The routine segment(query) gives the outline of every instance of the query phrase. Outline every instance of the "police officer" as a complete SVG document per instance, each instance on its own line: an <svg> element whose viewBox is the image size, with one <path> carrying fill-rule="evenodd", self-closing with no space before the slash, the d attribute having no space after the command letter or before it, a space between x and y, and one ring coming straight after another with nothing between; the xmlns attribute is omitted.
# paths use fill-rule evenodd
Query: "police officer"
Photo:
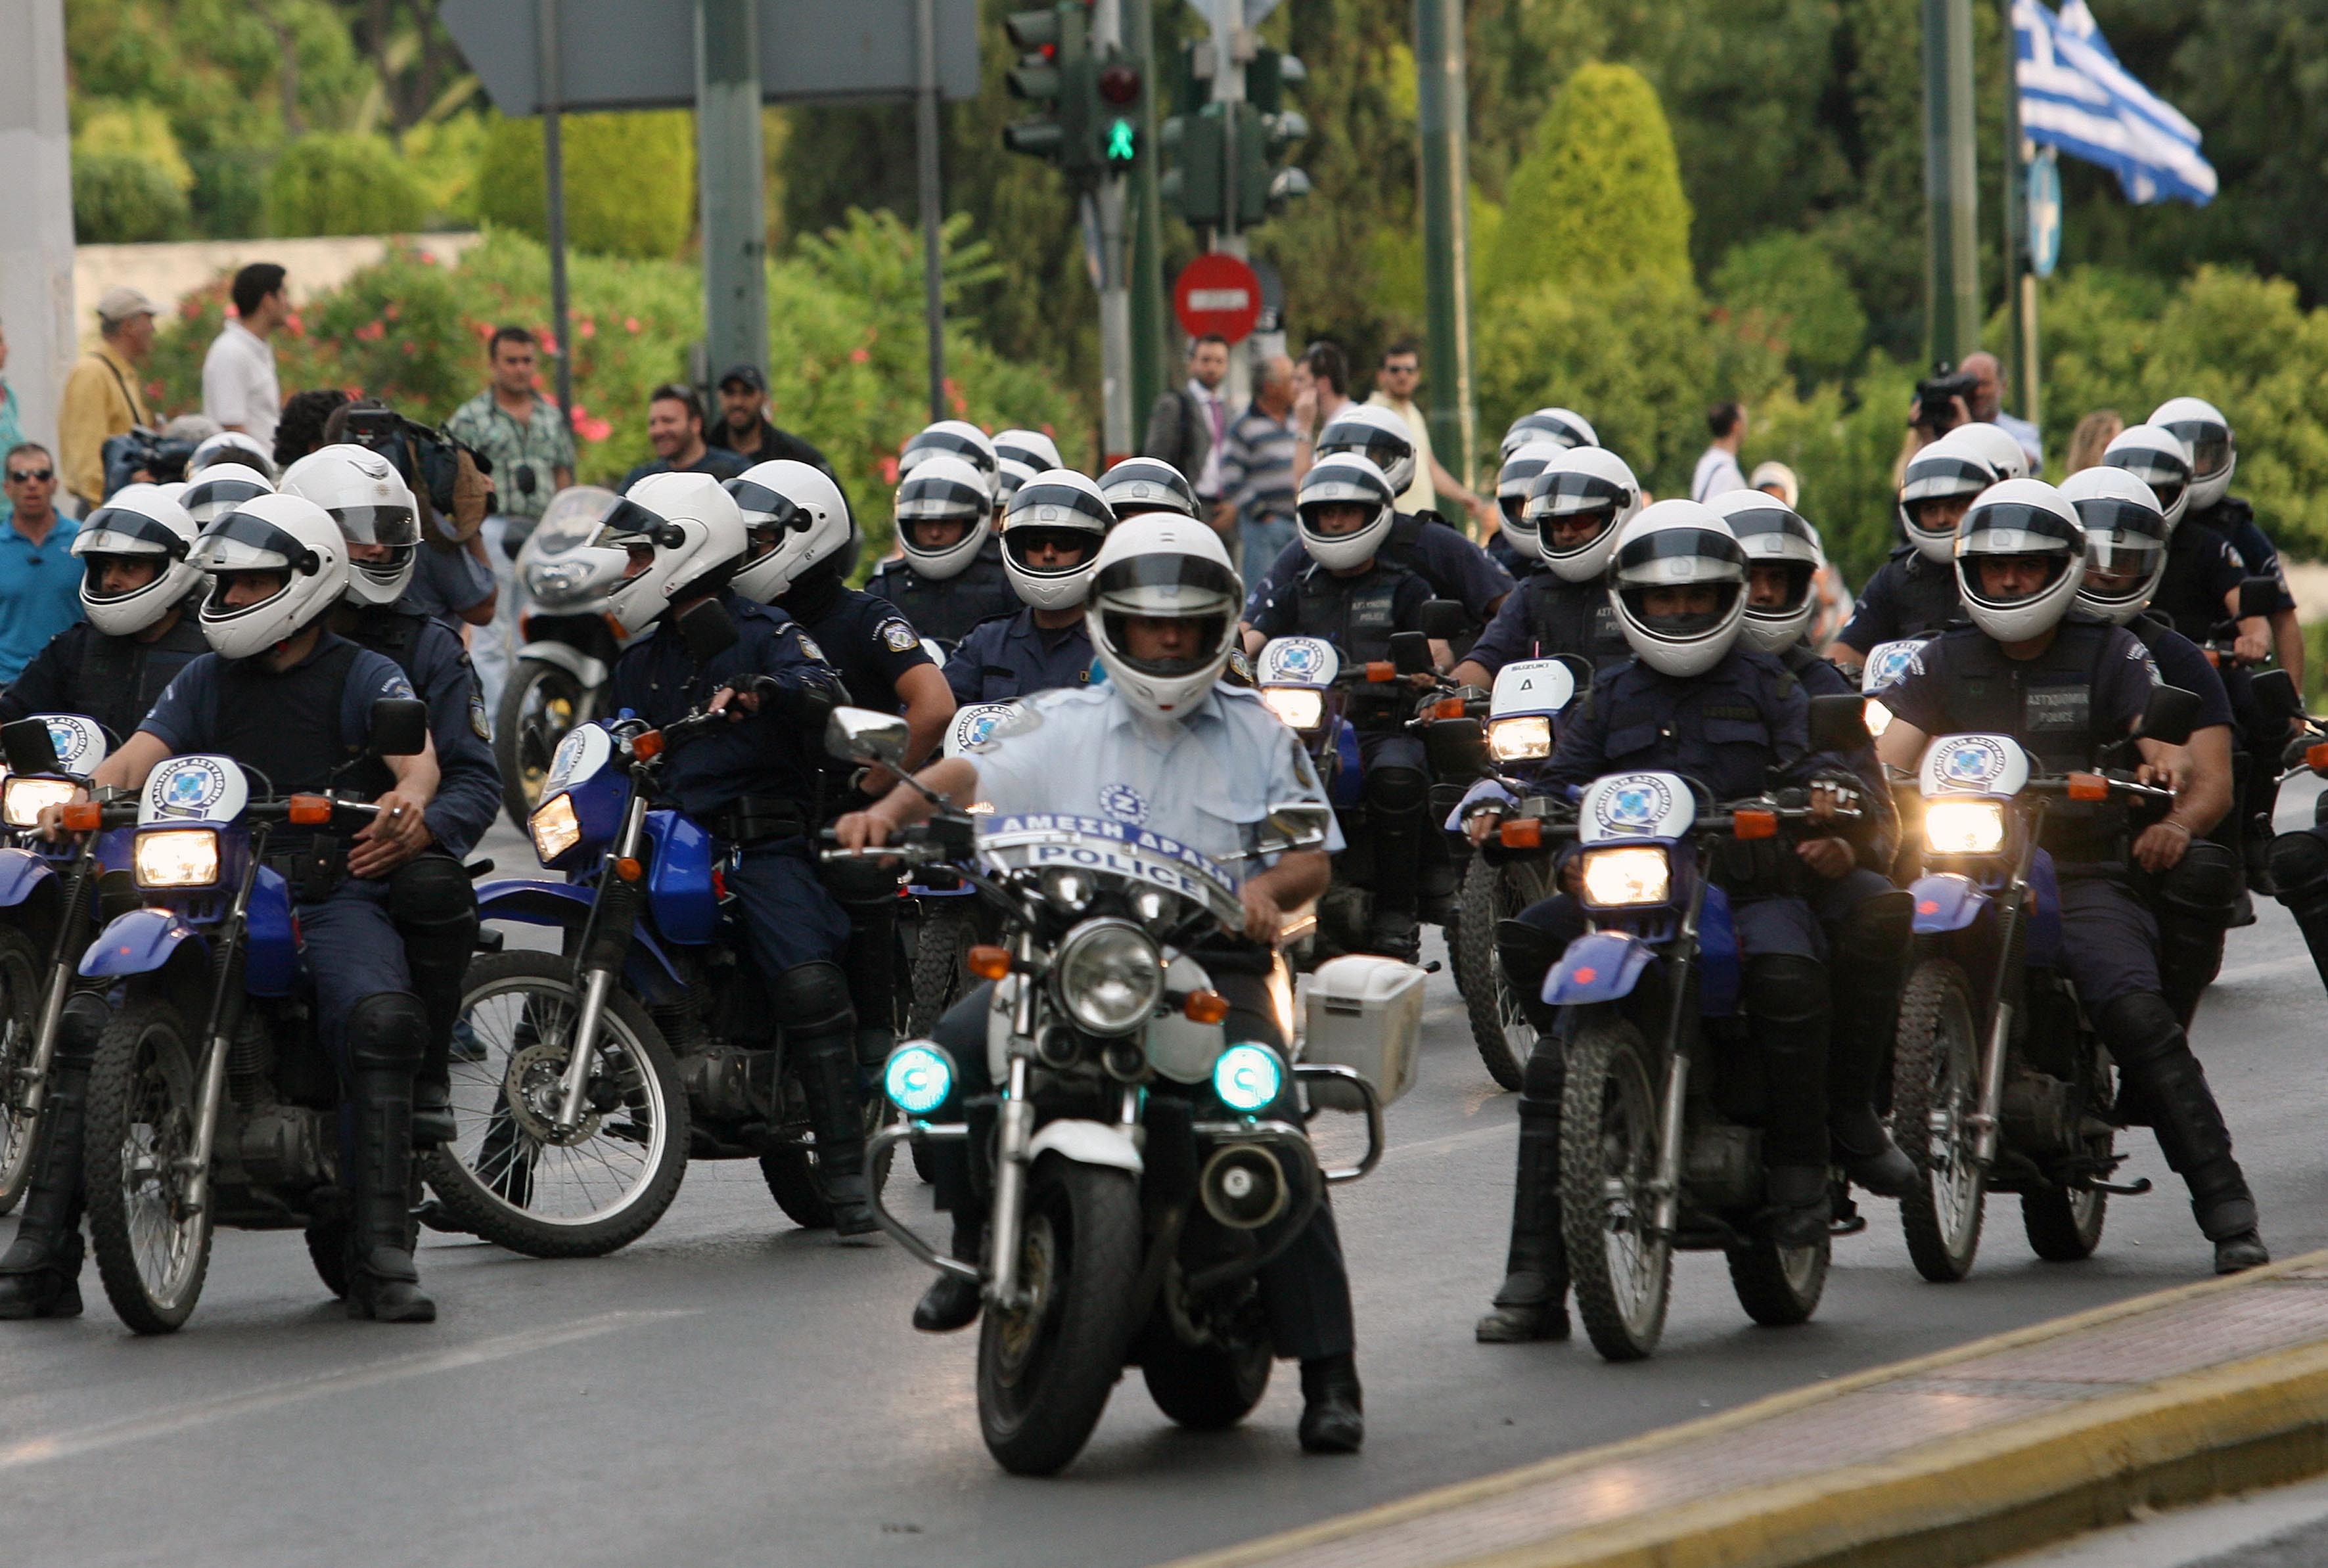
<svg viewBox="0 0 2328 1568"><path fill-rule="evenodd" d="M1203 523L1159 513L1117 525L1097 555L1085 611L1106 683L1046 693L1026 701L1024 717L964 756L939 762L920 775L926 786L956 800L983 799L1000 815L1056 811L1135 822L1235 868L1271 801L1326 801L1319 778L1294 737L1252 693L1219 684L1235 638L1242 585L1216 534ZM1278 1355L1300 1360L1305 1405L1299 1434L1309 1451L1354 1451L1365 1429L1347 1283L1331 1209L1322 1203L1291 1247L1258 1276ZM1243 877L1244 932L1203 944L1199 956L1230 1004L1232 1035L1284 1043L1267 999L1268 949L1287 911L1322 892L1330 875L1327 851L1298 851ZM957 1099L938 1113L959 1119L958 1103L986 1091L985 1017L990 987L981 987L947 1013L935 1032L961 1066ZM958 1143L940 1146L939 1201L954 1214L954 1255L980 1258L984 1216L968 1178L968 1153ZM837 825L843 845L881 844L929 812L921 796L901 786L871 809ZM942 1274L915 1310L915 1327L938 1332L967 1326L981 1311L976 1285Z"/></svg>
<svg viewBox="0 0 2328 1568"><path fill-rule="evenodd" d="M2302 690L2304 679L2304 643L2295 604L2276 547L2257 523L2251 504L2229 491L2238 462L2234 436L2226 416L2214 406L2196 397L2178 397L2161 405L2145 423L2164 428L2182 442L2192 469L2186 520L2220 535L2229 544L2248 576L2272 579L2279 591L2268 617L2276 657Z"/></svg>
<svg viewBox="0 0 2328 1568"><path fill-rule="evenodd" d="M608 594L608 610L626 626L652 629L622 653L610 681L609 703L661 727L701 710L742 711L734 725L673 750L664 770L667 793L728 851L724 884L740 907L748 957L761 977L809 1103L821 1181L842 1237L873 1229L864 1171L864 1135L855 1059L856 1017L840 958L850 932L848 917L821 883L810 849L817 825L822 718L848 695L816 645L784 611L741 596L730 583L751 546L737 499L708 475L670 473L642 478L606 518L602 537L629 553L629 575Z"/></svg>
<svg viewBox="0 0 2328 1568"><path fill-rule="evenodd" d="M998 462L998 498L1000 507L1007 511L1008 504L1019 487L1037 474L1065 466L1055 442L1043 432L1014 427L997 433L992 441Z"/></svg>
<svg viewBox="0 0 2328 1568"><path fill-rule="evenodd" d="M1545 407L1520 416L1508 426L1501 441L1498 502L1504 521L1484 547L1490 558L1518 582L1535 567L1541 558L1530 553L1524 543L1508 532L1526 495L1525 484L1541 468L1540 461L1514 472L1513 461L1525 447L1548 446L1557 452L1599 445L1596 434L1582 416L1564 408Z"/></svg>
<svg viewBox="0 0 2328 1568"><path fill-rule="evenodd" d="M991 465L982 469L961 457L943 453L925 458L904 476L895 499L895 525L902 558L885 563L867 583L867 592L889 602L918 632L951 648L983 620L1010 611L1016 602L1002 566L1000 546L990 537L999 471Z"/></svg>
<svg viewBox="0 0 2328 1568"><path fill-rule="evenodd" d="M1176 466L1159 459L1135 456L1112 467L1097 480L1100 493L1118 522L1150 512L1168 512L1204 521L1193 486Z"/></svg>
<svg viewBox="0 0 2328 1568"><path fill-rule="evenodd" d="M408 1237L413 1081L429 1028L389 911L390 886L374 869L418 852L439 774L433 743L417 756L367 756L373 705L382 698L412 698L414 689L395 663L328 631L325 619L349 585L348 555L339 526L311 500L272 494L249 499L205 527L192 558L213 583L198 616L212 651L188 663L135 733L95 773L97 785L139 788L155 765L176 753L218 751L262 774L278 794L333 790L378 802L378 817L355 835L343 863L314 866L313 831L283 824L269 835L268 855L296 857L295 910L316 997L319 1032L336 1058L353 1113L342 1135L355 1201L348 1235L348 1311L383 1321L434 1321L435 1304L420 1289Z"/></svg>
<svg viewBox="0 0 2328 1568"><path fill-rule="evenodd" d="M1500 454L1507 459L1523 446L1546 441L1564 450L1600 445L1595 430L1582 415L1566 408L1547 406L1513 420L1501 439Z"/></svg>
<svg viewBox="0 0 2328 1568"><path fill-rule="evenodd" d="M1300 634L1327 640L1352 666L1386 659L1394 633L1421 630L1422 606L1432 597L1425 580L1381 554L1394 524L1396 486L1364 456L1343 453L1319 459L1304 478L1296 499L1298 543L1311 561L1289 591L1265 603L1245 638L1251 654L1271 638ZM1405 726L1409 708L1395 687L1386 695L1353 687L1348 715L1358 734L1367 829L1375 855L1368 950L1411 961L1418 952L1418 879L1430 780L1423 742ZM1451 657L1443 644L1433 644L1433 658L1443 669Z"/></svg>
<svg viewBox="0 0 2328 1568"><path fill-rule="evenodd" d="M2164 682L2200 695L2202 706L2183 750L2191 765L2177 808L2201 836L2163 835L2149 847L2150 861L2132 881L2158 919L2161 991L2187 1032L2201 994L2220 968L2226 931L2237 918L2242 891L2241 863L2231 835L2233 712L2221 678L2199 647L2165 621L2145 612L2168 568L2168 526L2150 487L2124 469L2103 465L2079 471L2064 481L2059 490L2077 513L2086 537L2086 569L2076 597L2079 610L2132 631L2149 653Z"/></svg>
<svg viewBox="0 0 2328 1568"><path fill-rule="evenodd" d="M1854 671L1878 646L1890 641L1928 636L1964 618L1952 564L1957 525L1976 496L2004 477L1961 426L1920 450L1903 469L1895 513L1904 539L1864 585L1848 621L1826 651L1829 659Z"/></svg>
<svg viewBox="0 0 2328 1568"><path fill-rule="evenodd" d="M451 1143L456 1133L450 1100L450 1059L467 968L474 953L480 923L474 885L463 864L500 811L501 781L474 667L459 638L438 620L402 602L415 574L419 542L418 507L406 481L390 460L364 446L343 443L325 446L295 462L283 477L281 490L315 502L340 525L351 561L349 590L330 613L333 631L394 661L426 703L442 778L412 854L399 862L367 854L351 861L355 875L384 877L390 883L389 911L405 945L413 986L429 1017L428 1044L415 1081L414 1136L418 1147Z"/></svg>
<svg viewBox="0 0 2328 1568"><path fill-rule="evenodd" d="M1774 784L1805 786L1845 776L1835 760L1810 750L1808 694L1774 657L1740 645L1747 602L1745 553L1721 516L1700 503L1676 499L1648 506L1617 536L1607 586L1637 659L1605 677L1567 714L1554 754L1539 775L1549 787L1581 786L1610 772L1671 769L1705 786L1718 801L1757 795ZM1771 1109L1763 1130L1773 1234L1783 1246L1816 1245L1828 1228L1826 1079L1830 1009L1818 926L1804 900L1787 893L1784 867L1751 863L1725 877L1744 968L1743 1006L1769 1076ZM1568 1271L1561 1236L1559 1126L1565 1078L1562 1042L1540 998L1544 975L1584 923L1574 900L1564 893L1541 901L1497 929L1498 957L1540 1030L1520 1091L1518 1166L1507 1276L1475 1333L1485 1343L1566 1338Z"/></svg>
<svg viewBox="0 0 2328 1568"><path fill-rule="evenodd" d="M274 480L268 474L239 462L221 462L189 477L176 499L200 527L204 527L242 503L274 491Z"/></svg>
<svg viewBox="0 0 2328 1568"><path fill-rule="evenodd" d="M1615 453L1596 446L1556 452L1532 478L1516 520L1506 525L1516 544L1539 564L1499 610L1493 622L1452 673L1457 685L1486 686L1507 664L1522 659L1571 655L1584 659L1597 674L1632 658L1602 578L1619 531L1640 509L1640 489L1630 470ZM1507 472L1526 453L1540 450L1530 446L1507 464Z"/></svg>
<svg viewBox="0 0 2328 1568"><path fill-rule="evenodd" d="M2102 748L2125 742L2142 715L2156 678L2149 655L2129 630L2071 612L2084 573L2086 546L2077 511L2051 485L2012 480L1985 491L1959 525L1957 577L1974 626L1948 633L1921 650L1905 676L1882 695L1895 716L1879 742L1879 755L1892 767L1915 768L1929 737L1965 731L2013 734L2048 773L2089 769ZM2216 1271L2228 1274L2267 1261L2255 1209L2218 1105L2161 985L2155 920L2130 888L2118 841L2102 822L2049 813L2043 838L2060 880L2063 964L2135 1103L2146 1111L2168 1163L2185 1180L2200 1229L2215 1245ZM2145 868L2163 862L2162 849L2192 840L2209 825L2183 799L2134 840L2132 857ZM2189 781L2189 762L2175 748L2146 738L2135 741L2147 771L2180 786Z"/></svg>
<svg viewBox="0 0 2328 1568"><path fill-rule="evenodd" d="M908 766L915 765L936 749L955 710L955 696L914 628L888 602L847 585L859 542L846 499L829 474L809 464L782 460L757 465L725 486L742 512L750 544L733 583L737 593L789 614L841 678L852 703L905 716L909 731ZM847 910L851 929L844 963L850 981L859 1064L877 1068L895 1046L896 875L864 863L839 863L825 871L826 884ZM846 765L826 757L817 814L821 823L864 803ZM893 780L883 779L872 792L882 793Z"/></svg>
<svg viewBox="0 0 2328 1568"><path fill-rule="evenodd" d="M1473 632L1488 625L1515 585L1510 574L1437 513L1400 514L1394 510L1391 525L1377 546L1391 563L1422 576L1434 596L1461 602ZM1363 456L1382 471L1396 497L1413 481L1418 459L1412 435L1396 412L1375 406L1349 403L1319 431L1315 450L1319 462L1336 455ZM1302 541L1297 537L1272 564L1263 582L1251 587L1244 618L1248 627L1260 624L1263 611L1294 592L1308 565Z"/></svg>
<svg viewBox="0 0 2328 1568"><path fill-rule="evenodd" d="M1116 518L1098 485L1080 473L1058 468L1037 477L1017 491L1007 513L1001 539L1007 574L1024 607L1013 615L983 622L959 646L943 673L959 704L1006 701L1056 687L1089 685L1094 651L1084 622L1084 603L1093 560Z"/></svg>
<svg viewBox="0 0 2328 1568"><path fill-rule="evenodd" d="M95 718L116 738L132 733L180 668L208 649L193 613L202 574L189 558L198 533L190 516L156 485L125 486L81 524L72 551L85 562L80 597L86 617L52 639L0 696L0 723L43 713L78 714ZM82 1138L88 1082L99 1038L110 1013L100 994L84 990L67 999L48 1080L42 1143L34 1157L16 1237L0 1263L0 1319L75 1316L82 1310L77 1282L81 1255Z"/></svg>

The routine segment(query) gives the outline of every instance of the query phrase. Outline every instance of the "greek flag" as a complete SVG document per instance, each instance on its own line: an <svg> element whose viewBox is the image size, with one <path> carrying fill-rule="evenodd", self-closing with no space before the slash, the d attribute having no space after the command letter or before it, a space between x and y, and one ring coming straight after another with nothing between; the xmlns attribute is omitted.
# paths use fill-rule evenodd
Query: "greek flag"
<svg viewBox="0 0 2328 1568"><path fill-rule="evenodd" d="M2067 0L2056 16L2037 0L2015 0L2013 8L2021 123L2028 139L2115 171L2128 200L2140 204L2177 198L2199 206L2210 202L2218 189L2215 172L2200 152L2201 132L2191 121L2126 73L2106 42L2085 0Z"/></svg>

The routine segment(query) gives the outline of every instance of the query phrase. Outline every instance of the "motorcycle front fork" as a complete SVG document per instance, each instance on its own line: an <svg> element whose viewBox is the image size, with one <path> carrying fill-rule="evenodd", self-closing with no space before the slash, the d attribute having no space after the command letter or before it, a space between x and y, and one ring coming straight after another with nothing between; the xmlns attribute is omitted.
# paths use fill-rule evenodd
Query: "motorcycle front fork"
<svg viewBox="0 0 2328 1568"><path fill-rule="evenodd" d="M583 980L583 995L574 1031L572 1049L559 1084L558 1105L552 1119L555 1129L561 1135L570 1134L580 1125L587 1110L587 1090L605 1007L620 966L619 961L588 970ZM643 791L634 790L617 844L601 874L604 901L603 878L618 875L617 865L636 864L644 833L647 802ZM591 946L587 928L583 950L587 955Z"/></svg>
<svg viewBox="0 0 2328 1568"><path fill-rule="evenodd" d="M1029 1148L1033 1138L1035 1112L1029 1097L1029 1058L1034 1035L1035 986L1033 975L1023 972L1013 1008L1011 1048L1006 1092L998 1117L997 1154L991 1228L993 1268L987 1296L999 1308L1010 1311L1023 1304L1018 1279ZM1022 971L1032 968L1032 931L1022 931L1015 946Z"/></svg>

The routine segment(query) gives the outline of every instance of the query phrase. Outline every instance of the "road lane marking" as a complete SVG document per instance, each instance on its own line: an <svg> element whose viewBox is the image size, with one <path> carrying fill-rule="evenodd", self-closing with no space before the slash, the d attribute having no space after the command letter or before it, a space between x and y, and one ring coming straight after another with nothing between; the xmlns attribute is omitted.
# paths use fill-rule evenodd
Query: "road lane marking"
<svg viewBox="0 0 2328 1568"><path fill-rule="evenodd" d="M83 1429L23 1440L0 1447L0 1471L25 1468L277 1408L329 1395L440 1372L459 1369L574 1343L621 1329L699 1314L699 1308L650 1311L616 1311L564 1324L546 1326L485 1339L463 1347L391 1358L342 1371L286 1380L246 1391Z"/></svg>

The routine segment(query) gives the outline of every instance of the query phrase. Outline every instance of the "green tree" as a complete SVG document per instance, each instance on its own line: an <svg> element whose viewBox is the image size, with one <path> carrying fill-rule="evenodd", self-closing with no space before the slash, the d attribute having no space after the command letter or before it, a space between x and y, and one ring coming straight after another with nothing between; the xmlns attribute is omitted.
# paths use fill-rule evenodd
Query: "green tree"
<svg viewBox="0 0 2328 1568"><path fill-rule="evenodd" d="M1714 294L1727 312L1751 330L1769 334L1781 345L1789 367L1802 384L1848 375L1862 356L1868 317L1826 247L1804 234L1776 231L1730 248L1712 278Z"/></svg>
<svg viewBox="0 0 2328 1568"><path fill-rule="evenodd" d="M571 116L563 118L561 134L568 245L583 252L643 259L674 257L686 247L693 233L696 204L695 144L692 114L681 110ZM490 122L475 174L474 204L480 219L546 238L547 199L540 120L494 116Z"/></svg>
<svg viewBox="0 0 2328 1568"><path fill-rule="evenodd" d="M175 238L185 229L190 217L186 197L164 166L134 154L116 152L74 153L71 162L76 239L84 244L146 242Z"/></svg>
<svg viewBox="0 0 2328 1568"><path fill-rule="evenodd" d="M426 216L427 202L413 175L384 136L319 132L294 142L268 178L267 219L273 233L289 236L401 232L417 229Z"/></svg>

